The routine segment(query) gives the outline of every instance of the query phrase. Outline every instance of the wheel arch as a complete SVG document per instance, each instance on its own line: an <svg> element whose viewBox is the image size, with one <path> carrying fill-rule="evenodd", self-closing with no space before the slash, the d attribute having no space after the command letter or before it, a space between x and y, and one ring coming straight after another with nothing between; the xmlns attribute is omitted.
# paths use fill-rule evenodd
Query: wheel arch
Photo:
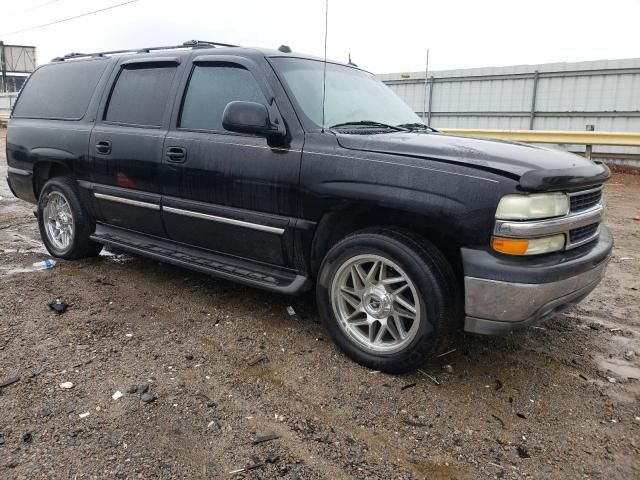
<svg viewBox="0 0 640 480"><path fill-rule="evenodd" d="M60 176L70 177L74 176L73 171L64 161L60 160L47 159L45 160L41 160L36 162L33 167L33 186L35 198L38 199L43 187L49 179Z"/></svg>
<svg viewBox="0 0 640 480"><path fill-rule="evenodd" d="M460 252L462 233L459 226L454 223L448 221L440 214L426 210L420 213L400 209L362 203L350 203L325 213L322 217L315 230L311 246L310 265L312 276L316 277L323 259L329 249L339 241L354 232L373 227L395 227L410 231L426 239L435 245L444 255L456 273L462 271Z"/></svg>

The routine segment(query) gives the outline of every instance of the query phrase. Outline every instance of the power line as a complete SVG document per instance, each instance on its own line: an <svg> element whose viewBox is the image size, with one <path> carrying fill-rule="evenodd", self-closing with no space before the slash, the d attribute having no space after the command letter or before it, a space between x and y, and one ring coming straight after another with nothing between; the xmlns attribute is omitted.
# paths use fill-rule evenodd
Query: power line
<svg viewBox="0 0 640 480"><path fill-rule="evenodd" d="M25 32L54 25L68 21L73 20L91 15L98 13L116 8L122 6L137 2L138 0L130 0L125 2L114 5L93 11L67 18L44 24L11 32L0 34L0 36L7 36Z"/></svg>
<svg viewBox="0 0 640 480"><path fill-rule="evenodd" d="M14 12L10 12L6 17L10 17L23 13L38 9L60 1L62 0L49 0L49 1L20 10Z"/></svg>

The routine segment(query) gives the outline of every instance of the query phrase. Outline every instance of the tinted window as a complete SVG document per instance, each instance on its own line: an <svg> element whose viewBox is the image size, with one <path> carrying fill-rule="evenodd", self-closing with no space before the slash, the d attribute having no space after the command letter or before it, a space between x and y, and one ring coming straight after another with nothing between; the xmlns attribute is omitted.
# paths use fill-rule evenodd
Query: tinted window
<svg viewBox="0 0 640 480"><path fill-rule="evenodd" d="M117 79L111 95L105 116L105 120L118 123L145 126L161 126L165 108L169 103L172 81L176 71L176 67L157 67L155 68L123 68Z"/></svg>
<svg viewBox="0 0 640 480"><path fill-rule="evenodd" d="M222 115L226 105L232 101L251 101L266 104L266 100L254 78L248 70L235 66L196 66L191 76L185 97L181 117L180 126L184 128L212 130L224 130L222 126Z"/></svg>
<svg viewBox="0 0 640 480"><path fill-rule="evenodd" d="M18 117L76 120L81 119L86 112L92 96L101 76L104 72L108 61L71 61L49 64L40 68L33 73L24 88L14 109L13 116Z"/></svg>
<svg viewBox="0 0 640 480"><path fill-rule="evenodd" d="M310 120L319 126L324 125L330 127L336 124L364 121L373 121L393 125L411 124L415 123L422 124L421 119L392 90L369 73L349 66L327 63L325 73L325 64L321 61L282 57L272 59L274 63L282 75L302 110ZM323 108L323 90L325 94Z"/></svg>

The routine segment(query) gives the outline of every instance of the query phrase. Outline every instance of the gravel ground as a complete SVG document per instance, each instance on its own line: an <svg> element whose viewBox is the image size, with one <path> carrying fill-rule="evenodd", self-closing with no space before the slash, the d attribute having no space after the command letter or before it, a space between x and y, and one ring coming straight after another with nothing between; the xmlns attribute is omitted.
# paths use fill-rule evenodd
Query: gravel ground
<svg viewBox="0 0 640 480"><path fill-rule="evenodd" d="M48 257L39 240L33 206L13 198L5 183L4 133L0 135L0 380L18 376L20 381L0 388L0 478L205 478L396 479L557 478L640 479L640 223L631 218L640 214L640 176L617 174L606 188L609 224L617 241L606 279L583 303L548 323L504 338L466 336L456 341L455 351L424 366L423 371L397 377L371 371L348 360L331 343L319 323L313 295L290 298L240 286L134 256L104 252L99 258L72 262L61 261L52 269L33 273L19 270ZM47 304L58 298L71 305L64 314L56 314ZM127 389L148 383L150 395L127 393ZM297 311L293 317L286 313L289 304Z"/></svg>

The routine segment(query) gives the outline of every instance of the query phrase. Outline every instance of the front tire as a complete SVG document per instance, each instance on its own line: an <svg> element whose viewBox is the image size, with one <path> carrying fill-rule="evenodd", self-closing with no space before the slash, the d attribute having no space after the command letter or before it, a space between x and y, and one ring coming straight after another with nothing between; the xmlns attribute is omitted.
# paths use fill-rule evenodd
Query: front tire
<svg viewBox="0 0 640 480"><path fill-rule="evenodd" d="M56 177L47 181L41 192L38 203L38 223L42 240L49 253L58 258L71 259L76 259L94 256L98 255L102 248L101 244L91 241L89 237L95 229L95 223L81 202L75 181L67 177Z"/></svg>
<svg viewBox="0 0 640 480"><path fill-rule="evenodd" d="M452 268L439 250L428 241L408 231L378 228L361 231L347 237L331 248L322 263L316 290L318 305L323 323L338 346L353 360L372 369L393 373L401 373L415 369L441 348L461 323L460 302L456 280Z"/></svg>

